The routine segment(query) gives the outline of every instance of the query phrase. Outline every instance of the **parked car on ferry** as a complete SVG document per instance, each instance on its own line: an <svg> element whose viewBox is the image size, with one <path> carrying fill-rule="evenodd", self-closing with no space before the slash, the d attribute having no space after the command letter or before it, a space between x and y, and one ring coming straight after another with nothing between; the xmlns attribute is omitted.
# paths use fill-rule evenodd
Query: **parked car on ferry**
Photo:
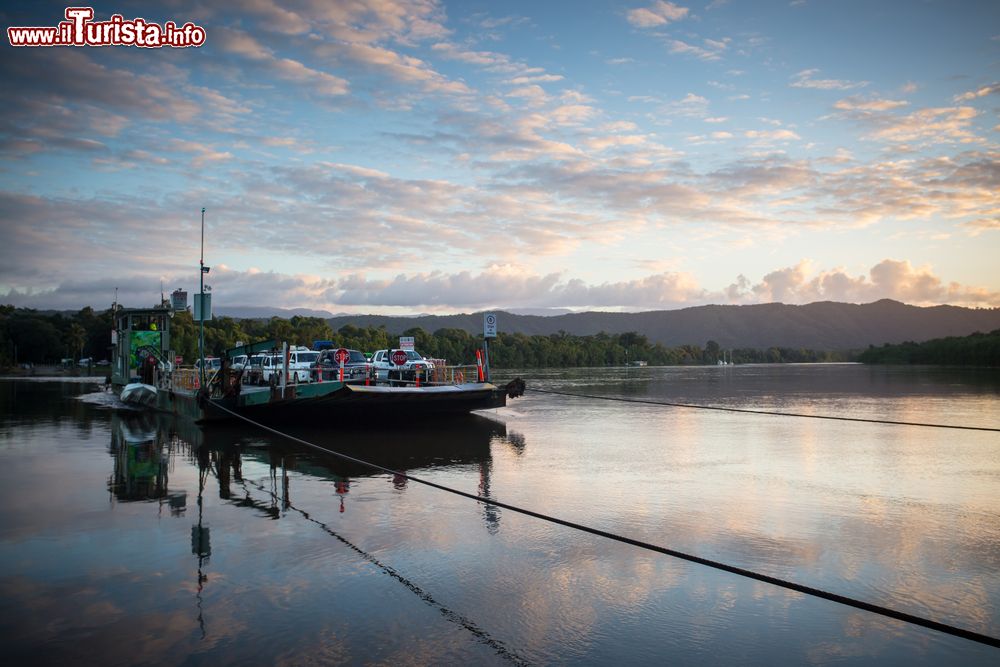
<svg viewBox="0 0 1000 667"><path fill-rule="evenodd" d="M319 357L312 368L313 379L319 381L339 380L340 363L335 360L337 349L326 349L321 352ZM344 365L344 381L363 380L371 375L372 365L364 354L358 350L348 349L349 358Z"/></svg>
<svg viewBox="0 0 1000 667"><path fill-rule="evenodd" d="M221 359L216 357L205 357L205 366L206 372L213 372L221 368ZM197 358L194 365L195 369L200 369L202 360Z"/></svg>
<svg viewBox="0 0 1000 667"><path fill-rule="evenodd" d="M319 352L311 351L306 348L289 350L288 381L294 383L307 382L311 380L312 372L311 368L319 356ZM271 383L273 378L275 384L280 383L284 367L282 355L278 353L265 356L261 366L261 377L263 383Z"/></svg>
<svg viewBox="0 0 1000 667"><path fill-rule="evenodd" d="M415 381L418 374L423 382L434 369L434 364L413 350L394 350L380 350L374 353L371 360L377 379L381 381L390 381L390 385L398 381L408 384ZM392 354L398 351L406 354L406 362L402 365L395 364L392 360Z"/></svg>
<svg viewBox="0 0 1000 667"><path fill-rule="evenodd" d="M265 359L268 355L262 354L256 354L250 357L247 364L244 368L244 382L251 384L263 384L262 366Z"/></svg>

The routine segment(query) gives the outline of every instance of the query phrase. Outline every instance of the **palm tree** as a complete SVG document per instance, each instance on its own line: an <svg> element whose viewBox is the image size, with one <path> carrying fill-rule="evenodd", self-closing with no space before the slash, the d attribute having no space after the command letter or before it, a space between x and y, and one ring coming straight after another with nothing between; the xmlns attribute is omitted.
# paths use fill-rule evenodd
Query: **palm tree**
<svg viewBox="0 0 1000 667"><path fill-rule="evenodd" d="M68 334L68 341L77 359L78 359L82 356L82 352L86 339L86 331L80 324L73 322L70 326Z"/></svg>

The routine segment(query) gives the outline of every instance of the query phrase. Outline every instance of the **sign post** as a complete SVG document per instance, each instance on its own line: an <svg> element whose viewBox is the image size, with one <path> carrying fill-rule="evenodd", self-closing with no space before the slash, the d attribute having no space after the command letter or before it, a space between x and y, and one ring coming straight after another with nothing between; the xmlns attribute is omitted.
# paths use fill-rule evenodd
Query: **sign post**
<svg viewBox="0 0 1000 667"><path fill-rule="evenodd" d="M396 366L401 368L406 364L408 357L405 351L401 349L396 349L391 352L390 357L390 361ZM399 373L400 384L402 383L403 375L402 369ZM392 377L392 371L389 371L387 375L387 379ZM391 387L394 383L390 381L389 383Z"/></svg>
<svg viewBox="0 0 1000 667"><path fill-rule="evenodd" d="M495 313L489 312L484 314L484 354L485 378L488 383L490 380L490 371L488 345L489 338L497 338L497 317Z"/></svg>
<svg viewBox="0 0 1000 667"><path fill-rule="evenodd" d="M349 359L349 351L345 348L339 348L334 354L334 359L339 365L339 381L344 382L344 369L346 361Z"/></svg>

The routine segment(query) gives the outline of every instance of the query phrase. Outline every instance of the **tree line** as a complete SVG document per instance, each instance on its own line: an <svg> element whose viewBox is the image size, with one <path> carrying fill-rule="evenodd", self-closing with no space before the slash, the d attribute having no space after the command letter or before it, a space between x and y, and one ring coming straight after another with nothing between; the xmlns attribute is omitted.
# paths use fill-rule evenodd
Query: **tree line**
<svg viewBox="0 0 1000 667"><path fill-rule="evenodd" d="M500 332L490 343L490 361L494 367L520 368L618 366L641 360L650 365L716 364L724 353L716 341L708 341L704 347L694 344L671 347L651 342L643 335L633 332L617 334L574 335L564 332L548 335L532 335ZM0 306L0 366L8 367L16 363L50 364L65 359L111 359L112 309L100 312L88 307L70 315L59 313L43 313L30 309ZM345 325L335 332L323 318L295 316L291 318L241 319L221 317L205 322L204 332L206 356L220 356L228 349L244 344L271 339L312 347L315 341L330 341L336 346L371 352L380 349L398 347L398 337L383 327ZM450 364L471 364L483 338L453 327L429 332L419 327L403 331L399 335L414 337L416 350L427 357L446 360ZM824 362L853 360L851 353L773 347L765 349L740 348L724 351L736 363ZM197 358L199 328L189 311L179 311L171 320L171 346L189 365Z"/></svg>
<svg viewBox="0 0 1000 667"><path fill-rule="evenodd" d="M986 334L978 332L962 337L948 337L930 340L922 343L906 342L899 344L886 344L880 347L871 346L859 355L859 361L872 364L920 364L943 365L971 365L989 367L1000 367L1000 328Z"/></svg>

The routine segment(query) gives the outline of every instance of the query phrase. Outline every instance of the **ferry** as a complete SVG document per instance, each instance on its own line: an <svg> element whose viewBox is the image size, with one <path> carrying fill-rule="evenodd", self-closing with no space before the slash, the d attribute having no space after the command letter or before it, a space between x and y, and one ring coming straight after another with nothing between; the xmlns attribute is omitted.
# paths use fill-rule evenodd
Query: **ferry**
<svg viewBox="0 0 1000 667"><path fill-rule="evenodd" d="M519 378L503 388L490 383L488 366L479 365L475 373L447 373L447 367L403 387L397 380L391 385L374 378L320 381L299 381L299 375L286 370L277 374L265 387L245 383L247 364L232 362L241 357L245 359L264 351L274 351L287 361L290 347L287 343L264 341L227 350L216 369L205 363L187 367L181 365L172 345L170 324L175 312L172 305L163 305L146 309L126 309L115 306L112 340L111 385L123 402L142 408L184 417L199 423L229 420L242 417L264 424L287 423L336 424L338 420L356 420L372 417L402 420L504 407L507 399L523 394L525 384ZM279 367L289 370L290 364L284 363Z"/></svg>

